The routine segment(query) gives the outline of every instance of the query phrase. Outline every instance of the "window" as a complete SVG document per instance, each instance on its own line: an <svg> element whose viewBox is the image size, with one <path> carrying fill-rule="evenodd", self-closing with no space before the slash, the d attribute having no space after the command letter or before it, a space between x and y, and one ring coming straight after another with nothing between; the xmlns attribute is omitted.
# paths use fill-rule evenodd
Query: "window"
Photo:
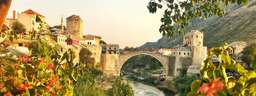
<svg viewBox="0 0 256 96"><path fill-rule="evenodd" d="M184 51L184 55L186 55L186 53Z"/></svg>
<svg viewBox="0 0 256 96"><path fill-rule="evenodd" d="M179 52L179 55L181 55L181 52Z"/></svg>

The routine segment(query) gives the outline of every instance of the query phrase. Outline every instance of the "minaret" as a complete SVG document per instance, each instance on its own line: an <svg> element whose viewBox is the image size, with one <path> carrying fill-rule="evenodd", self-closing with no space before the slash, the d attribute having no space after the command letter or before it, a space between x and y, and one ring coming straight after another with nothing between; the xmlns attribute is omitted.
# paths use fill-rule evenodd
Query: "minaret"
<svg viewBox="0 0 256 96"><path fill-rule="evenodd" d="M61 18L61 34L64 34L64 25L63 22L64 24L63 16Z"/></svg>

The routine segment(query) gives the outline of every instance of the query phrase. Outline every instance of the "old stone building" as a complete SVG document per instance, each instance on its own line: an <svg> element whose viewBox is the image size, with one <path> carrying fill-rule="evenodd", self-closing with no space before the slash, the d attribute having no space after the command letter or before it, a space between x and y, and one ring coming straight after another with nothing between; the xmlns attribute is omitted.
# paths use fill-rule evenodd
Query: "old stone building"
<svg viewBox="0 0 256 96"><path fill-rule="evenodd" d="M99 65L101 61L101 55L102 49L101 42L102 40L100 36L90 35L84 35L82 40L79 41L79 43L82 47L86 48L90 51L92 52L92 56L95 60L95 65L98 66L99 66Z"/></svg>
<svg viewBox="0 0 256 96"><path fill-rule="evenodd" d="M76 15L72 15L72 16L66 18L66 26L67 28L66 33L72 37L70 38L81 39L82 39L83 35L83 30L84 32L83 27L83 20L79 17L81 16Z"/></svg>
<svg viewBox="0 0 256 96"><path fill-rule="evenodd" d="M192 64L195 64L200 65L206 57L207 55L207 47L203 46L203 33L197 30L192 30L191 32L187 33L184 37L183 45L191 48L192 52L192 56L193 60L192 59Z"/></svg>
<svg viewBox="0 0 256 96"><path fill-rule="evenodd" d="M38 30L40 26L39 22L38 24L38 19L43 20L41 21L45 21L45 17L42 15L30 9L27 10L23 12L18 15L18 19L17 20L22 23L25 27L26 31L26 34L30 34L28 33L34 31L40 31Z"/></svg>
<svg viewBox="0 0 256 96"><path fill-rule="evenodd" d="M180 74L181 69L186 68L188 68L189 72L192 71L194 71L191 73L198 73L200 68L200 66L203 62L204 60L207 56L207 47L203 46L203 33L197 30L191 30L191 31L185 34L183 38L183 41L182 46L174 48L165 49L159 50L163 55L170 56L176 61L172 62L175 64L175 69L173 72L174 75L177 76ZM188 64L189 63L191 64Z"/></svg>
<svg viewBox="0 0 256 96"><path fill-rule="evenodd" d="M192 73L193 74L199 74L200 66L206 58L207 56L207 47L205 46L203 46L203 39L204 41L203 33L197 30L192 30L191 32L186 35L185 34L184 40L186 41L182 44L186 45L191 48L192 52L192 65L189 66L188 70L188 74Z"/></svg>

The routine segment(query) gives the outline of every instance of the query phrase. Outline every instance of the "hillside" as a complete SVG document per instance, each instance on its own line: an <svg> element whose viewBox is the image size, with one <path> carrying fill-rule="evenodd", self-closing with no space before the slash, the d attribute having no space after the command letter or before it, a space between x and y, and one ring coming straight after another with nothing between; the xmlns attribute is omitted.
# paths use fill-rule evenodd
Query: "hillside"
<svg viewBox="0 0 256 96"><path fill-rule="evenodd" d="M229 10L227 14L223 17L212 17L206 20L200 20L196 19L192 20L191 24L187 27L187 31L195 29L202 31L205 35L204 41L204 45L208 46L209 47L219 46L226 42L228 43L236 41L244 41L250 43L255 42L256 40L256 2L252 2L247 6L242 7L238 6L234 6L228 9ZM175 38L173 37L167 38L169 37L164 37L160 39L156 42L149 42L141 46L141 48L159 48L174 47L176 46L182 42L182 40L181 36L176 36Z"/></svg>

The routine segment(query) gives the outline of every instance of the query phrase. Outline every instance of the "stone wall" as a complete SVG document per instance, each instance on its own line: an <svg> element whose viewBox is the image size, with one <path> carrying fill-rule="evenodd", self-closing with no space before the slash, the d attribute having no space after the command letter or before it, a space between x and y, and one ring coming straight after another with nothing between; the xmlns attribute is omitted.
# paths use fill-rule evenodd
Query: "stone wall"
<svg viewBox="0 0 256 96"><path fill-rule="evenodd" d="M207 56L207 47L197 46L193 46L192 49L193 56L192 57L192 64L194 64L201 65L206 58Z"/></svg>
<svg viewBox="0 0 256 96"><path fill-rule="evenodd" d="M118 69L119 59L119 54L102 54L101 57L101 62L102 66L101 66L103 73L109 76L117 76L121 73L116 69Z"/></svg>

